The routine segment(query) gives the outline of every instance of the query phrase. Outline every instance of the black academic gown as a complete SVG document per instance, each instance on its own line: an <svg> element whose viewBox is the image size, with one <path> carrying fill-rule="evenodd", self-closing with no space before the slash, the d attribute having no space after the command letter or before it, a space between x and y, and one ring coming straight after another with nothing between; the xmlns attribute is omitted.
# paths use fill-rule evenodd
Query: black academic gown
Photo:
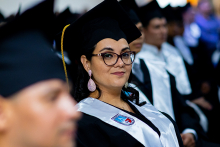
<svg viewBox="0 0 220 147"><path fill-rule="evenodd" d="M82 119L78 122L77 143L77 147L143 147L143 145L129 134L123 130L121 130L104 122L97 118L84 113ZM139 119L149 126L160 136L160 132L156 126L139 112L136 107L135 107L129 102L127 102L135 113L135 114L122 109L120 109ZM180 147L183 147L183 145L178 128L176 124L168 114L162 113L173 123L176 133L176 134Z"/></svg>
<svg viewBox="0 0 220 147"><path fill-rule="evenodd" d="M213 144L207 141L209 141L209 140L206 135L199 123L199 118L197 114L192 108L187 105L184 99L180 93L178 91L176 87L175 77L171 74L168 72L170 79L171 90L173 107L175 119L178 127L181 133L184 129L185 129L189 128L194 129L197 133L199 139L196 144L197 144L197 147L205 146L210 147L216 147L220 145L216 144ZM132 75L132 83L133 83L145 94L149 101L153 104L152 89L150 74L148 69L144 61L145 60L140 59L141 70L142 70L144 77L144 83L141 83L135 75Z"/></svg>

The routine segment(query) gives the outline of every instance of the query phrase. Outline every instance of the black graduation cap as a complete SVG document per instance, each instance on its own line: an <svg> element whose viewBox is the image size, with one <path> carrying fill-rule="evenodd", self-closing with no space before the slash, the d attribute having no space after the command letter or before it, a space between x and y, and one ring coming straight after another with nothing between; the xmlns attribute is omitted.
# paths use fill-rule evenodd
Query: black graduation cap
<svg viewBox="0 0 220 147"><path fill-rule="evenodd" d="M188 2L185 6L181 7L179 8L181 8L181 12L184 13L189 9L192 8L192 5L189 3Z"/></svg>
<svg viewBox="0 0 220 147"><path fill-rule="evenodd" d="M183 10L184 12L183 7L179 7L179 6L175 8L174 11L174 15L176 19L176 21L183 22Z"/></svg>
<svg viewBox="0 0 220 147"><path fill-rule="evenodd" d="M103 39L107 38L111 38L115 40L118 40L124 37L127 41L129 43L141 36L140 32L130 19L126 13L117 1L118 0L106 0L101 3L86 13L82 16L76 21L67 28L64 34L63 48L67 51L70 58L72 60L74 59L74 55L78 54L79 55L86 54L92 51L96 44Z"/></svg>
<svg viewBox="0 0 220 147"><path fill-rule="evenodd" d="M163 7L162 12L165 17L167 21L168 22L175 21L176 20L175 16L175 12L173 8L172 8L170 4L168 5L164 8Z"/></svg>
<svg viewBox="0 0 220 147"><path fill-rule="evenodd" d="M61 33L59 32L63 32L62 31L65 26L74 22L80 17L80 14L76 13L72 13L69 8L68 6L67 8L56 17L54 25L55 25L55 30L54 30L56 45L56 49L59 50L60 50L61 44Z"/></svg>
<svg viewBox="0 0 220 147"><path fill-rule="evenodd" d="M52 44L51 42L52 38L51 34L53 22L53 8L54 0L48 0L43 2L42 2L34 7L29 9L12 21L8 23L0 28L0 72L0 95L7 97L19 91L28 86L40 81L51 79L58 79L65 80L65 75L63 69L61 60L52 52Z"/></svg>
<svg viewBox="0 0 220 147"><path fill-rule="evenodd" d="M182 19L182 8L180 7L171 7L170 3L169 5L168 5L163 9L162 10L163 14L165 17L168 23L169 22L178 22L182 21L183 17Z"/></svg>
<svg viewBox="0 0 220 147"><path fill-rule="evenodd" d="M66 25L70 24L74 22L79 18L80 14L76 13L72 13L69 8L68 6L67 8L56 17L55 22L56 29L56 33L60 33L64 27Z"/></svg>
<svg viewBox="0 0 220 147"><path fill-rule="evenodd" d="M151 19L152 20L154 18L162 18L164 17L161 11L161 9L159 5L156 0L154 0L145 5L139 8L139 11L137 13L142 22L142 23L144 27L148 25Z"/></svg>
<svg viewBox="0 0 220 147"><path fill-rule="evenodd" d="M136 0L122 0L119 2L122 7L123 7L127 14L135 25L136 24L139 22L140 22L140 20L137 15L135 11L138 11L139 8L138 7L135 1Z"/></svg>
<svg viewBox="0 0 220 147"><path fill-rule="evenodd" d="M179 6L178 8L177 6L175 10L174 8L174 13L173 11L175 18L175 20L179 22L183 22L183 14L191 8L192 8L191 4L189 3L188 2L185 6L181 7Z"/></svg>
<svg viewBox="0 0 220 147"><path fill-rule="evenodd" d="M4 21L5 19L2 13L0 11L0 23Z"/></svg>

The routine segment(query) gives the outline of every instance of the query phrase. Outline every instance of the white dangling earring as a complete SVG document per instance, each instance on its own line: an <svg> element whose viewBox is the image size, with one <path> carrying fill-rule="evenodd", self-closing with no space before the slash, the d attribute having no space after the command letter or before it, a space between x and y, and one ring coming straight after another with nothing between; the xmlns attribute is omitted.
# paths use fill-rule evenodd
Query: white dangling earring
<svg viewBox="0 0 220 147"><path fill-rule="evenodd" d="M128 86L128 82L126 82L124 87L127 88Z"/></svg>
<svg viewBox="0 0 220 147"><path fill-rule="evenodd" d="M92 73L91 69L90 71L89 69L88 73L90 77L89 81L88 82L88 86L87 84L88 89L90 92L94 92L96 90L96 86L95 82L91 79Z"/></svg>

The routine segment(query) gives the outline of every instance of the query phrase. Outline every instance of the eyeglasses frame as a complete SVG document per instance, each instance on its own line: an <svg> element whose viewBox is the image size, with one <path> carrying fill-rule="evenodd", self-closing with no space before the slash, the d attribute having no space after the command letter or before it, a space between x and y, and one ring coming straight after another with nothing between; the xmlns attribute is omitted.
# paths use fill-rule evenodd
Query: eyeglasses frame
<svg viewBox="0 0 220 147"><path fill-rule="evenodd" d="M135 58L135 54L137 54L133 51L126 51L128 52L124 52L119 55L117 53L109 52L102 53L98 54L92 54L92 56L102 56L104 63L108 66L113 66L117 63L119 58L121 58L122 62L126 65L130 65L134 62ZM117 58L115 63L111 65L106 64L105 60L104 59L104 55L109 53L118 55L117 56ZM134 60L129 64L124 63L124 60L123 62L122 55L125 53L129 53L134 54Z"/></svg>

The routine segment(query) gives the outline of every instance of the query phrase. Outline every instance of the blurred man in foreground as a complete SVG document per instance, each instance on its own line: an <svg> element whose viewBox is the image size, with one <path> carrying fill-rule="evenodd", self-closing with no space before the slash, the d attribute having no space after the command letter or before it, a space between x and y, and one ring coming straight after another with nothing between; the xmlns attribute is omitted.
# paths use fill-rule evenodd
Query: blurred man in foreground
<svg viewBox="0 0 220 147"><path fill-rule="evenodd" d="M65 81L64 73L61 61L55 56L51 50L52 46L51 45L51 24L53 21L53 0L47 0L26 11L20 16L11 22L8 23L0 28L0 82L0 147L71 147L75 146L75 142L74 135L76 131L76 121L80 118L80 114L75 107L75 102L69 93L68 86Z"/></svg>

